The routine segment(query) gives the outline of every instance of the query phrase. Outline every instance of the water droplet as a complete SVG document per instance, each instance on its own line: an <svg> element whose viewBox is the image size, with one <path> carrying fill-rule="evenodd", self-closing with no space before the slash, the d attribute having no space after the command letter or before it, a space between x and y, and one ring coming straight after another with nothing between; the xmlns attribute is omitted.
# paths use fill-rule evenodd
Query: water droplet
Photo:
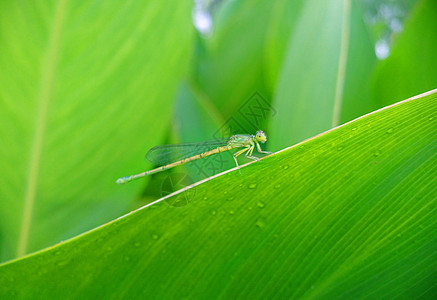
<svg viewBox="0 0 437 300"><path fill-rule="evenodd" d="M429 121L432 121L433 120L433 116L431 116L430 118L429 116Z"/></svg>
<svg viewBox="0 0 437 300"><path fill-rule="evenodd" d="M159 239L159 235L157 234L153 234L152 237L154 240L158 240Z"/></svg>
<svg viewBox="0 0 437 300"><path fill-rule="evenodd" d="M285 170L289 168L289 165L288 165L281 166L282 169Z"/></svg>
<svg viewBox="0 0 437 300"><path fill-rule="evenodd" d="M61 261L59 261L55 263L57 267L63 266L67 264L67 261L65 260Z"/></svg>
<svg viewBox="0 0 437 300"><path fill-rule="evenodd" d="M256 223L256 226L259 228L264 228L266 225L266 223L264 219L263 218L259 218Z"/></svg>
<svg viewBox="0 0 437 300"><path fill-rule="evenodd" d="M344 147L341 146L337 147L337 151L341 151L343 148Z"/></svg>
<svg viewBox="0 0 437 300"><path fill-rule="evenodd" d="M228 194L228 191L226 189L224 192L224 195Z"/></svg>
<svg viewBox="0 0 437 300"><path fill-rule="evenodd" d="M352 131L356 131L358 129L356 128L352 128Z"/></svg>
<svg viewBox="0 0 437 300"><path fill-rule="evenodd" d="M234 215L235 213L235 211L234 210L230 210L229 213L230 215Z"/></svg>
<svg viewBox="0 0 437 300"><path fill-rule="evenodd" d="M375 156L373 157L378 157L381 153L379 150L377 151L373 154Z"/></svg>
<svg viewBox="0 0 437 300"><path fill-rule="evenodd" d="M274 187L275 189L279 189L281 187L280 184L276 184Z"/></svg>
<svg viewBox="0 0 437 300"><path fill-rule="evenodd" d="M393 128L391 128L386 131L387 134L391 134L393 132Z"/></svg>
<svg viewBox="0 0 437 300"><path fill-rule="evenodd" d="M139 242L135 242L134 244L134 248L135 247L137 248L141 246L141 243Z"/></svg>
<svg viewBox="0 0 437 300"><path fill-rule="evenodd" d="M203 197L203 200L206 201L208 199L205 195L205 197Z"/></svg>
<svg viewBox="0 0 437 300"><path fill-rule="evenodd" d="M251 189L255 189L257 185L254 183L253 183L248 186L250 190Z"/></svg>
<svg viewBox="0 0 437 300"><path fill-rule="evenodd" d="M265 206L265 205L262 201L258 201L257 204L258 207L260 208L264 208Z"/></svg>
<svg viewBox="0 0 437 300"><path fill-rule="evenodd" d="M215 216L217 213L217 211L216 210L212 210L211 213L211 214Z"/></svg>
<svg viewBox="0 0 437 300"><path fill-rule="evenodd" d="M233 201L234 199L234 197L232 196L230 197L228 197L227 200L229 201Z"/></svg>
<svg viewBox="0 0 437 300"><path fill-rule="evenodd" d="M63 254L63 251L59 250L54 253L54 254L58 256L59 255Z"/></svg>

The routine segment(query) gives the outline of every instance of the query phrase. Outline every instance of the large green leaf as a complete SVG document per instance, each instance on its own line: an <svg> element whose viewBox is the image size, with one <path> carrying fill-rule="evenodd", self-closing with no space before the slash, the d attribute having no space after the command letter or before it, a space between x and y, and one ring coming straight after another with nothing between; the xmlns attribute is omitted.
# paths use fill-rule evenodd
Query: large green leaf
<svg viewBox="0 0 437 300"><path fill-rule="evenodd" d="M194 66L193 76L198 86L222 112L227 117L232 116L242 122L241 126L246 132L259 129L254 128L238 115L238 111L243 103L256 92L260 93L269 102L274 91L286 44L295 22L296 16L300 11L301 1L269 0L239 0L235 1L224 1L214 16L214 27L212 35L198 40ZM260 122L261 127L267 122Z"/></svg>
<svg viewBox="0 0 437 300"><path fill-rule="evenodd" d="M37 250L78 234L120 215L141 186L132 185L121 191L114 183L117 177L142 169L139 164L146 149L161 141L169 119L177 83L187 66L192 34L191 1L176 1L171 6L162 1L79 1L1 1L0 6L0 193L1 202L0 219L0 260L5 260Z"/></svg>
<svg viewBox="0 0 437 300"><path fill-rule="evenodd" d="M195 58L193 77L202 91L210 98L221 111L228 115L237 109L238 105L248 98L256 90L267 95L262 72L263 45L271 7L269 1L261 0L240 0L238 1L225 1L220 7L214 19L214 30L211 36L203 39L199 39L198 52ZM260 19L261 15L266 17Z"/></svg>
<svg viewBox="0 0 437 300"><path fill-rule="evenodd" d="M195 88L195 85L186 83L180 89L175 107L174 126L174 131L178 138L178 142L200 142L213 140L221 137L219 127L226 131L226 122L208 97ZM186 172L190 179L190 184L225 170L235 165L232 159L230 160L223 159L225 155L216 155L181 167L182 172Z"/></svg>
<svg viewBox="0 0 437 300"><path fill-rule="evenodd" d="M343 123L375 109L369 98L370 85L370 77L375 60L373 47L362 19L362 11L355 1L344 0L326 1L310 0L305 2L293 33L290 38L285 60L282 69L281 77L279 78L273 105L278 113L272 120L270 131L272 138L273 149L298 142L313 135Z"/></svg>
<svg viewBox="0 0 437 300"><path fill-rule="evenodd" d="M0 298L63 298L226 298L313 298L324 299L343 298L354 299L433 298L435 291L437 230L436 207L436 150L437 90L380 110L242 168L240 173L235 169L149 205L81 236L30 256L0 266ZM185 194L191 195L191 202L182 208L171 208L165 202Z"/></svg>
<svg viewBox="0 0 437 300"><path fill-rule="evenodd" d="M264 77L267 82L270 91L272 92L276 89L277 80L284 62L284 55L286 54L288 43L296 22L301 11L301 6L306 1L293 1L275 0L270 2L272 6L272 12L269 17L269 22L266 34L265 43L265 53Z"/></svg>
<svg viewBox="0 0 437 300"><path fill-rule="evenodd" d="M375 75L374 84L374 98L382 105L389 105L401 99L404 99L437 87L437 1L431 0L423 0L418 2L408 21L402 34L396 37L392 52L388 58L380 64Z"/></svg>

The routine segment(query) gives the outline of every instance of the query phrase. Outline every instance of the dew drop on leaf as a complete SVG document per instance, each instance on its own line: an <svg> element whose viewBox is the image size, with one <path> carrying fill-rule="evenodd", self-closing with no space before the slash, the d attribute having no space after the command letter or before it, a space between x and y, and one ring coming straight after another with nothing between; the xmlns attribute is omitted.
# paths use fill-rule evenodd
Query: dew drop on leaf
<svg viewBox="0 0 437 300"><path fill-rule="evenodd" d="M262 201L258 201L257 204L258 207L260 208L264 208L265 206L265 205Z"/></svg>
<svg viewBox="0 0 437 300"><path fill-rule="evenodd" d="M253 183L248 186L250 190L251 189L255 189L257 185L254 183Z"/></svg>
<svg viewBox="0 0 437 300"><path fill-rule="evenodd" d="M67 261L65 260L61 261L59 261L54 264L58 267L68 264L67 263Z"/></svg>
<svg viewBox="0 0 437 300"><path fill-rule="evenodd" d="M266 225L266 223L264 219L263 218L259 218L256 222L256 226L259 228L264 228Z"/></svg>

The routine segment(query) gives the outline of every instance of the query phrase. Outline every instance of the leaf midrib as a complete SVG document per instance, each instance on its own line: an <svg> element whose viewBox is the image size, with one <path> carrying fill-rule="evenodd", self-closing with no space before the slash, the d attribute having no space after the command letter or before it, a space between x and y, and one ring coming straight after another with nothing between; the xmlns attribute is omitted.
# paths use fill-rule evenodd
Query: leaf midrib
<svg viewBox="0 0 437 300"><path fill-rule="evenodd" d="M20 230L16 252L16 256L19 257L26 254L28 245L30 228L32 220L33 211L36 195L36 190L39 172L46 125L47 121L47 113L50 101L53 81L59 47L60 34L65 10L66 0L61 0L56 7L52 25L50 32L48 44L42 64L41 69L41 78L39 94L37 100L37 112L30 150L29 163L26 188L24 192L24 201L22 215L20 223Z"/></svg>
<svg viewBox="0 0 437 300"><path fill-rule="evenodd" d="M351 5L350 0L344 0L343 7L341 41L337 73L336 79L335 94L333 111L332 122L332 127L338 126L340 122L341 109L344 90L345 79L349 45L350 37L350 27L351 9Z"/></svg>

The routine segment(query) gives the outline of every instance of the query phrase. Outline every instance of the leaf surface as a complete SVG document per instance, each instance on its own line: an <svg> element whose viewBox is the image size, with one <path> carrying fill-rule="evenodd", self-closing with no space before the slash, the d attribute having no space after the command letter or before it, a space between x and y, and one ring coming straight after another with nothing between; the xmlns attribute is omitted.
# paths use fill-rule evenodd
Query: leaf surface
<svg viewBox="0 0 437 300"><path fill-rule="evenodd" d="M94 230L38 253L0 266L0 298L33 298L37 289L39 298L183 298L293 298L316 299L351 298L431 298L435 296L436 244L436 152L437 89L367 115L244 167L217 176L138 210ZM189 195L190 203L182 208L171 208L166 201Z"/></svg>
<svg viewBox="0 0 437 300"><path fill-rule="evenodd" d="M146 1L108 2L96 1L80 2L59 0L22 3L7 0L0 3L0 42L2 54L0 59L0 195L2 206L0 213L1 262L37 250L95 227L120 215L138 191L139 185L132 185L123 190L114 184L117 178L145 167L140 165L147 148L160 143L168 123L178 81L187 67L192 33L190 1L179 1L170 7L162 1Z"/></svg>

